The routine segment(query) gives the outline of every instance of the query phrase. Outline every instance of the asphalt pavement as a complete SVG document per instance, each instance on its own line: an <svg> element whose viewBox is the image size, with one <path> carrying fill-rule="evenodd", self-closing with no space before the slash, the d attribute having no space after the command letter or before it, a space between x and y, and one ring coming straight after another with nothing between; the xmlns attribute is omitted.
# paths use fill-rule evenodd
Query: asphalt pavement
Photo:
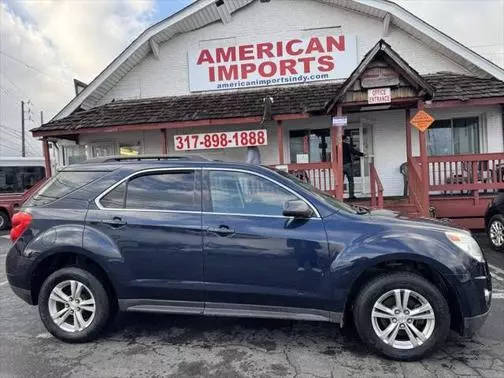
<svg viewBox="0 0 504 378"><path fill-rule="evenodd" d="M83 344L65 344L48 334L39 319L37 308L24 303L13 294L6 280L4 264L8 240L0 231L0 377L90 376L105 377L129 376L214 377L251 377L290 376L305 377L374 376L401 377L409 376L422 377L483 376L504 378L504 254L490 250L484 237L481 241L494 278L494 299L490 316L481 331L471 339L461 338L452 332L447 343L434 355L419 362L401 363L378 357L364 347L352 330L341 331L338 326L326 323L273 320L142 314L121 314L101 338L94 342Z"/></svg>

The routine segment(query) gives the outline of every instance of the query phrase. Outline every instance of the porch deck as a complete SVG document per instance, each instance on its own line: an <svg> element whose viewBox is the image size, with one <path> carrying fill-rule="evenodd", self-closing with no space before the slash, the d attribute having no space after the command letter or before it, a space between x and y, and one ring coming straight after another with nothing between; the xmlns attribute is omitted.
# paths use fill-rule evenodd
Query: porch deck
<svg viewBox="0 0 504 378"><path fill-rule="evenodd" d="M487 208L497 193L488 193L479 195L479 203L475 203L473 194L434 194L429 196L430 201L431 215L439 219L448 218L454 223L466 228L475 230L484 229L484 215ZM416 206L410 202L408 197L396 196L392 196L383 198L383 208L386 209L396 211L402 214L413 218L422 216L417 210ZM350 204L378 208L375 206L371 206L371 197L361 197L353 200L347 199L343 200Z"/></svg>
<svg viewBox="0 0 504 378"><path fill-rule="evenodd" d="M408 160L408 197L384 197L384 190L377 171L373 163L369 164L370 197L353 200L344 200L352 203L379 209L383 208L397 211L412 217L431 216L438 218L449 218L455 223L470 229L483 229L486 209L498 192L504 190L504 153L489 153L485 154L457 155L428 157L424 155L423 159L411 156ZM288 165L288 170L323 191L338 196L338 188L343 193L342 176L334 174L334 167L330 162L324 163ZM344 197L340 194L339 198Z"/></svg>

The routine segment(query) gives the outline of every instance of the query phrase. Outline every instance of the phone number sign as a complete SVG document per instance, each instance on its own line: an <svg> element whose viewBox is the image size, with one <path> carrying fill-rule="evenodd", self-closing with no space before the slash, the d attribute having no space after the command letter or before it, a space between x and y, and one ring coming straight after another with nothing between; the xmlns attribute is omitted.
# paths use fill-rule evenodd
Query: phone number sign
<svg viewBox="0 0 504 378"><path fill-rule="evenodd" d="M259 130L253 130L226 132L208 133L184 135L175 135L174 139L175 151L199 150L210 149L230 148L256 146L262 146L267 145L267 131L263 129Z"/></svg>

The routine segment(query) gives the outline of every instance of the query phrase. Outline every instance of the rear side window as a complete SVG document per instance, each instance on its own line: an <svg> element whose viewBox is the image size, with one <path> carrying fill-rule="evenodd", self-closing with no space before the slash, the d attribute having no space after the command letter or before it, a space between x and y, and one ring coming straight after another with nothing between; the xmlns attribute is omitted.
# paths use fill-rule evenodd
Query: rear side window
<svg viewBox="0 0 504 378"><path fill-rule="evenodd" d="M126 181L118 186L113 190L103 197L100 202L103 207L110 208L124 208L124 204L126 191Z"/></svg>
<svg viewBox="0 0 504 378"><path fill-rule="evenodd" d="M164 172L137 176L115 188L101 199L100 203L103 207L108 208L143 209L154 210L191 211L199 211L201 208L200 185L199 172L191 171Z"/></svg>
<svg viewBox="0 0 504 378"><path fill-rule="evenodd" d="M88 171L63 171L54 176L45 186L32 197L26 205L31 207L36 206L41 206L54 201L65 196L74 191L98 179L107 173L106 172Z"/></svg>

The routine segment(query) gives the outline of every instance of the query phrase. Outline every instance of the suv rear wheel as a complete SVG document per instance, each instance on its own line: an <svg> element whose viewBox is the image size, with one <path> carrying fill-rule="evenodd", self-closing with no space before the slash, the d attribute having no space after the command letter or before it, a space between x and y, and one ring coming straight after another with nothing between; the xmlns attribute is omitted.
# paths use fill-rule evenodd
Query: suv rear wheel
<svg viewBox="0 0 504 378"><path fill-rule="evenodd" d="M415 274L406 273L393 273L381 276L373 280L362 289L356 300L354 310L354 321L358 332L362 340L374 349L388 357L399 360L416 360L434 351L447 338L450 328L450 316L449 307L446 300L440 291L432 284L422 277Z"/></svg>
<svg viewBox="0 0 504 378"><path fill-rule="evenodd" d="M96 338L105 326L110 316L110 303L108 295L102 283L91 272L75 267L67 267L52 273L43 283L38 298L40 317L48 331L57 338L69 342L85 342Z"/></svg>

